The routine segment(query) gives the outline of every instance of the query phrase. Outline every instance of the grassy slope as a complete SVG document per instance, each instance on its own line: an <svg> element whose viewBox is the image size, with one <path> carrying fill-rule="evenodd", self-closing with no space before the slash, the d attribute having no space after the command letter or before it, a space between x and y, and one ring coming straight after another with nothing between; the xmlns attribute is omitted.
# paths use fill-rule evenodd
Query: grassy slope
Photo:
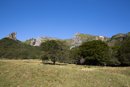
<svg viewBox="0 0 130 87"><path fill-rule="evenodd" d="M117 67L113 68L111 67L102 67L84 66L80 66L71 64L65 65L44 65L40 62L42 61L36 60L0 60L0 87L130 87L130 67Z"/></svg>

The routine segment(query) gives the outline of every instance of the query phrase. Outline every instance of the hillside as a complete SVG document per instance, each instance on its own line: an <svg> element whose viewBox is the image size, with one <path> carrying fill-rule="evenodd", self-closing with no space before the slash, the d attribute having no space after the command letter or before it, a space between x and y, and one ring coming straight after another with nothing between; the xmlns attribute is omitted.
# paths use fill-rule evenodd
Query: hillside
<svg viewBox="0 0 130 87"><path fill-rule="evenodd" d="M60 62L77 64L94 65L94 64L99 65L118 66L122 65L126 66L130 65L129 53L130 51L129 45L130 41L130 33L124 34L117 34L113 36L111 37L113 38L109 38L102 36L97 36L86 34L78 33L71 39L67 39L63 40L54 38L46 37L36 40L37 39L31 39L27 41L23 42L18 40L16 36L16 33L12 33L7 36L7 37L0 40L0 59L5 59L3 58L12 59L42 59L49 60L53 61L53 57L56 61ZM61 51L56 51L55 48L48 51L46 51L42 48L47 47L47 49L52 45L53 46L52 42L48 42L48 44L47 46L45 45L41 46L39 45L43 42L46 43L46 41L50 41L53 40L57 44L57 48ZM55 49L55 53L50 51L54 51ZM83 47L83 44L87 44L85 45ZM30 43L31 41L31 45Z"/></svg>
<svg viewBox="0 0 130 87"><path fill-rule="evenodd" d="M73 46L76 47L74 46L78 46L82 43L88 41L97 40L101 40L107 42L109 46L116 46L116 45L120 46L123 40L129 36L130 36L130 32L129 32L125 34L122 33L116 34L109 38L109 37L94 35L87 34L81 33L76 33L72 38L68 39L64 39L64 40L56 38L50 37L46 37L36 38L32 38L25 41L26 44L29 44L33 46L40 46L41 43L47 40L61 40L66 42L68 46L71 46L69 47Z"/></svg>
<svg viewBox="0 0 130 87"><path fill-rule="evenodd" d="M129 32L125 34L121 33L114 35L107 41L109 46L120 46L125 39L130 36L130 32Z"/></svg>
<svg viewBox="0 0 130 87"><path fill-rule="evenodd" d="M42 64L41 61L37 60L0 60L0 87L130 87L130 67L106 67L88 66L80 66L72 64L67 64L54 65Z"/></svg>
<svg viewBox="0 0 130 87"><path fill-rule="evenodd" d="M0 40L0 58L8 58L12 59L13 58L17 59L21 59L36 58L40 58L38 56L40 52L40 51L39 47L35 47L25 44L22 42L18 40L14 40L9 38L4 38Z"/></svg>
<svg viewBox="0 0 130 87"><path fill-rule="evenodd" d="M93 35L80 33L76 33L72 38L68 39L60 39L51 37L47 37L33 38L29 39L24 42L27 44L29 44L33 46L38 46L43 42L47 40L60 40L64 41L70 46L77 46L81 44L82 42L95 40L99 40L106 41L110 39L108 37Z"/></svg>

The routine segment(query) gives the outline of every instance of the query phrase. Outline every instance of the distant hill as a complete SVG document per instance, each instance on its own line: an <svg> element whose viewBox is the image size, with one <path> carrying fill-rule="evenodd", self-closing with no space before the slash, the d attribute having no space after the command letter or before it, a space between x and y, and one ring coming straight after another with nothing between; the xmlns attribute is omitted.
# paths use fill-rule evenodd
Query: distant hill
<svg viewBox="0 0 130 87"><path fill-rule="evenodd" d="M17 59L20 58L24 59L33 58L39 58L37 57L40 52L40 51L39 47L36 47L28 45L18 40L14 40L9 38L4 38L0 40L0 58L13 58Z"/></svg>
<svg viewBox="0 0 130 87"><path fill-rule="evenodd" d="M72 45L74 46L78 46L82 44L84 42L95 40L99 40L106 41L110 38L108 38L104 36L99 36L87 34L77 33L73 36L75 37L72 39L73 41Z"/></svg>
<svg viewBox="0 0 130 87"><path fill-rule="evenodd" d="M18 40L17 39L16 35L17 33L15 32L10 33L7 37L6 35L6 40L7 38L13 40L17 42L17 44L19 43L23 43L27 45L36 46L40 46L41 43L46 41L47 40L60 40L66 42L67 45L71 47L79 46L80 45L84 42L95 40L101 40L106 42L106 44L107 42L109 46L120 46L123 40L129 36L130 36L130 32L126 33L127 34L120 33L112 36L111 38L103 36L93 35L81 33L76 33L72 38L68 39L60 39L51 37L47 37L33 38L27 40L23 42L22 42Z"/></svg>
<svg viewBox="0 0 130 87"><path fill-rule="evenodd" d="M64 41L68 44L66 45L73 46L78 46L82 43L86 41L99 40L105 41L109 40L109 38L104 36L100 36L85 34L81 33L77 33L72 37L74 38L66 39L62 40L63 41ZM41 43L47 40L61 40L56 38L48 37L43 37L39 38L33 38L25 41L26 44L29 44L33 46L40 46Z"/></svg>
<svg viewBox="0 0 130 87"><path fill-rule="evenodd" d="M88 41L97 40L101 40L107 42L109 46L111 46L120 45L124 39L128 36L130 36L130 31L129 33L123 34L121 33L114 35L110 38L104 36L90 35L90 34L76 33L72 38L68 39L65 39L61 41L65 41L66 42L68 46L73 47L78 46L84 42ZM60 40L62 39L59 39L51 37L43 37L39 38L33 38L25 41L26 44L34 46L40 46L41 43L47 40Z"/></svg>
<svg viewBox="0 0 130 87"><path fill-rule="evenodd" d="M39 38L33 38L29 39L24 42L25 43L32 46L40 46L41 43L46 41L47 40L60 40L60 39L49 37L41 37Z"/></svg>
<svg viewBox="0 0 130 87"><path fill-rule="evenodd" d="M109 46L120 46L125 39L129 36L130 36L130 32L129 32L125 34L121 33L114 35L107 41Z"/></svg>

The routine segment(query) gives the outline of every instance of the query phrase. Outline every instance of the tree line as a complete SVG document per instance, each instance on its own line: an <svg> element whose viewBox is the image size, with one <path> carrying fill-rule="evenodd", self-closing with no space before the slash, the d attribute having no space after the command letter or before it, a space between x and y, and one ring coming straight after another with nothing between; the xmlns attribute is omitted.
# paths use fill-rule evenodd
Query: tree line
<svg viewBox="0 0 130 87"><path fill-rule="evenodd" d="M130 64L130 36L123 41L122 40L122 44L120 45L110 47L107 43L100 40L95 40L87 42L82 43L81 45L71 49L61 42L60 41L52 40L44 42L41 45L42 51L45 52L43 56L42 55L42 60L52 60L55 65L55 63L56 61L70 63L85 65L92 65L109 66L129 66Z"/></svg>
<svg viewBox="0 0 130 87"><path fill-rule="evenodd" d="M85 42L84 42L79 46L75 47L71 49L70 48L66 43L66 42L58 40L48 40L44 42L39 46L41 47L36 47L28 45L17 40L16 41L6 38L0 40L0 58L17 59L40 59L44 62L45 61L52 61L54 65L57 62L68 63L84 65L90 65L109 66L129 66L130 64L130 37L127 37L126 39L122 41L121 45L109 46L108 46L107 42L104 42L100 40L96 40Z"/></svg>

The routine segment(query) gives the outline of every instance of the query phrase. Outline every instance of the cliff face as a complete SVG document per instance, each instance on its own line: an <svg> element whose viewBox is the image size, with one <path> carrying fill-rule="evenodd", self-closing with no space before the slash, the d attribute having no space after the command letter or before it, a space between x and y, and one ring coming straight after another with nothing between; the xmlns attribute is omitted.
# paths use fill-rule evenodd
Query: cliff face
<svg viewBox="0 0 130 87"><path fill-rule="evenodd" d="M35 46L40 46L41 42L41 40L39 39L32 39L30 43L30 45Z"/></svg>
<svg viewBox="0 0 130 87"><path fill-rule="evenodd" d="M95 40L98 40L107 41L109 38L102 36L91 35L87 34L78 33L76 34L75 34L74 38L71 40L73 40L72 45L72 47L78 46L82 44L84 42Z"/></svg>
<svg viewBox="0 0 130 87"><path fill-rule="evenodd" d="M58 40L56 38L48 37L42 37L38 38L33 38L25 41L25 43L33 46L40 46L42 42L45 42L47 40Z"/></svg>

